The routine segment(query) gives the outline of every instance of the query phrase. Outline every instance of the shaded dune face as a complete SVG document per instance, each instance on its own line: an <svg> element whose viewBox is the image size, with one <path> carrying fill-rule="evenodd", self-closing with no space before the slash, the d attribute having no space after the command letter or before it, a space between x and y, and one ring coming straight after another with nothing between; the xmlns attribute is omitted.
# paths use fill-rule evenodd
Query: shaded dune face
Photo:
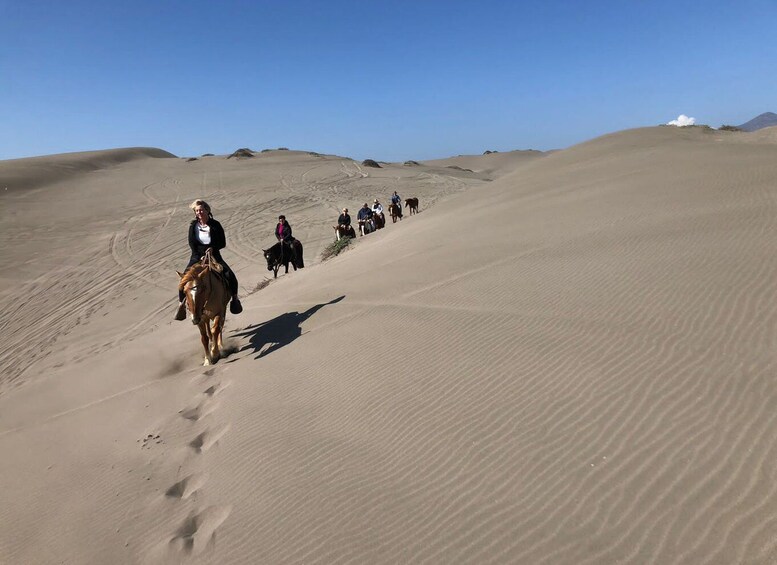
<svg viewBox="0 0 777 565"><path fill-rule="evenodd" d="M298 152L257 153L253 159L146 159L100 170L68 188L71 205L52 190L14 197L15 210L29 226L3 209L4 226L25 275L4 283L4 319L11 344L0 409L0 471L9 486L0 497L0 546L11 562L42 562L42 546L73 562L121 561L447 563L771 563L777 558L773 529L777 506L774 487L777 297L777 179L776 142L766 133L747 134L661 127L618 132L549 155L497 154L367 168L349 159ZM176 269L187 259L184 236L193 197L208 196L228 234L224 256L240 277L244 311L226 322L234 353L208 370L199 367L198 337L190 324L172 324ZM327 262L318 261L339 211L379 197L385 203L392 191L421 201L420 213L360 239L348 251ZM306 268L259 288L266 271L260 251L271 243L277 214L285 213L312 261ZM22 257L35 252L53 261L61 226L36 219L52 202L84 226L58 280ZM112 186L97 215L83 211L83 201ZM55 534L40 534L43 521L62 525Z"/></svg>

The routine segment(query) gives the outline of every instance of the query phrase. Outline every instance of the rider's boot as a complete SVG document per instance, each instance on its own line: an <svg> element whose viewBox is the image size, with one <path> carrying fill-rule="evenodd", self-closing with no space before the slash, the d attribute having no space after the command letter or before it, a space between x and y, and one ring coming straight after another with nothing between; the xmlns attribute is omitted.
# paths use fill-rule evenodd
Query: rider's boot
<svg viewBox="0 0 777 565"><path fill-rule="evenodd" d="M237 295L234 295L230 303L230 312L233 314L239 314L243 311L242 305Z"/></svg>
<svg viewBox="0 0 777 565"><path fill-rule="evenodd" d="M177 321L181 321L186 319L186 306L185 301L181 301L179 304L175 317L176 322Z"/></svg>

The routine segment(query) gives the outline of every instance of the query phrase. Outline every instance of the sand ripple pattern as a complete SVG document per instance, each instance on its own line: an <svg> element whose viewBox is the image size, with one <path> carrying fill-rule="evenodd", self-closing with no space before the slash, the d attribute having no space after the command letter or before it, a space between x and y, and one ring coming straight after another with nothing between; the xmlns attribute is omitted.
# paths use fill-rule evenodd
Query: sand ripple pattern
<svg viewBox="0 0 777 565"><path fill-rule="evenodd" d="M777 563L777 411L777 261L776 187L777 166L759 167L732 179L721 148L717 164L699 179L681 178L646 195L642 186L616 197L630 204L602 210L601 199L566 210L563 201L585 199L585 191L562 196L553 220L568 227L555 233L544 228L538 209L548 203L532 194L503 211L517 222L492 226L489 239L459 239L451 249L420 241L406 271L422 279L426 251L450 267L400 295L375 277L342 292L366 299L348 302L349 316L319 328L322 333L338 327L338 355L329 357L311 329L305 351L316 358L316 367L283 356L284 380L271 381L261 392L271 399L293 398L296 411L275 410L240 421L262 454L251 468L269 481L246 496L262 500L265 515L242 514L264 561L282 563L656 563ZM471 223L439 221L465 232L487 221L474 211ZM673 205L673 200L699 196L705 204L688 208ZM369 328L380 328L381 342L392 347L376 351ZM327 380L319 372L330 364L341 372Z"/></svg>

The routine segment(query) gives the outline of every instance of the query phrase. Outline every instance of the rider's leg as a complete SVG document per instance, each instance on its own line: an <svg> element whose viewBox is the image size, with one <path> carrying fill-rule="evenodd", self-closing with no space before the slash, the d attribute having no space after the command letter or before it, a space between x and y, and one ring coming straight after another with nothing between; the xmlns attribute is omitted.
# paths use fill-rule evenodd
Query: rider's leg
<svg viewBox="0 0 777 565"><path fill-rule="evenodd" d="M238 296L238 291L239 285L235 274L229 267L225 265L224 273L227 279L231 295L230 310L231 314L238 314L242 312L242 305Z"/></svg>
<svg viewBox="0 0 777 565"><path fill-rule="evenodd" d="M186 319L186 313L185 294L183 290L179 289L178 294L178 305L175 317L174 319L177 321L181 321ZM186 273L198 260L194 255L190 260L183 272Z"/></svg>

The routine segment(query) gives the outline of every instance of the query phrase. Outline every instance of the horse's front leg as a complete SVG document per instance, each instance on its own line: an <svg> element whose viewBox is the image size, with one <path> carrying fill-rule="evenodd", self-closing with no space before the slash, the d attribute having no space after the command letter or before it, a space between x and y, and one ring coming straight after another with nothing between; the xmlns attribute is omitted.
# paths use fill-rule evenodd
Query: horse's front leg
<svg viewBox="0 0 777 565"><path fill-rule="evenodd" d="M274 278L277 278L277 274L280 267L280 264L276 264L273 268L274 276Z"/></svg>
<svg viewBox="0 0 777 565"><path fill-rule="evenodd" d="M285 274L288 274L289 264L287 261L284 265L285 269Z"/></svg>
<svg viewBox="0 0 777 565"><path fill-rule="evenodd" d="M206 320L200 321L199 327L201 334L201 342L203 346L205 353L205 358L203 364L205 366L212 364L210 350L210 339L209 335L210 333L210 329Z"/></svg>
<svg viewBox="0 0 777 565"><path fill-rule="evenodd" d="M213 330L211 333L211 340L210 344L211 346L210 353L211 363L216 363L221 358L220 351L222 347L222 341L223 319L221 316L215 316L213 323Z"/></svg>

